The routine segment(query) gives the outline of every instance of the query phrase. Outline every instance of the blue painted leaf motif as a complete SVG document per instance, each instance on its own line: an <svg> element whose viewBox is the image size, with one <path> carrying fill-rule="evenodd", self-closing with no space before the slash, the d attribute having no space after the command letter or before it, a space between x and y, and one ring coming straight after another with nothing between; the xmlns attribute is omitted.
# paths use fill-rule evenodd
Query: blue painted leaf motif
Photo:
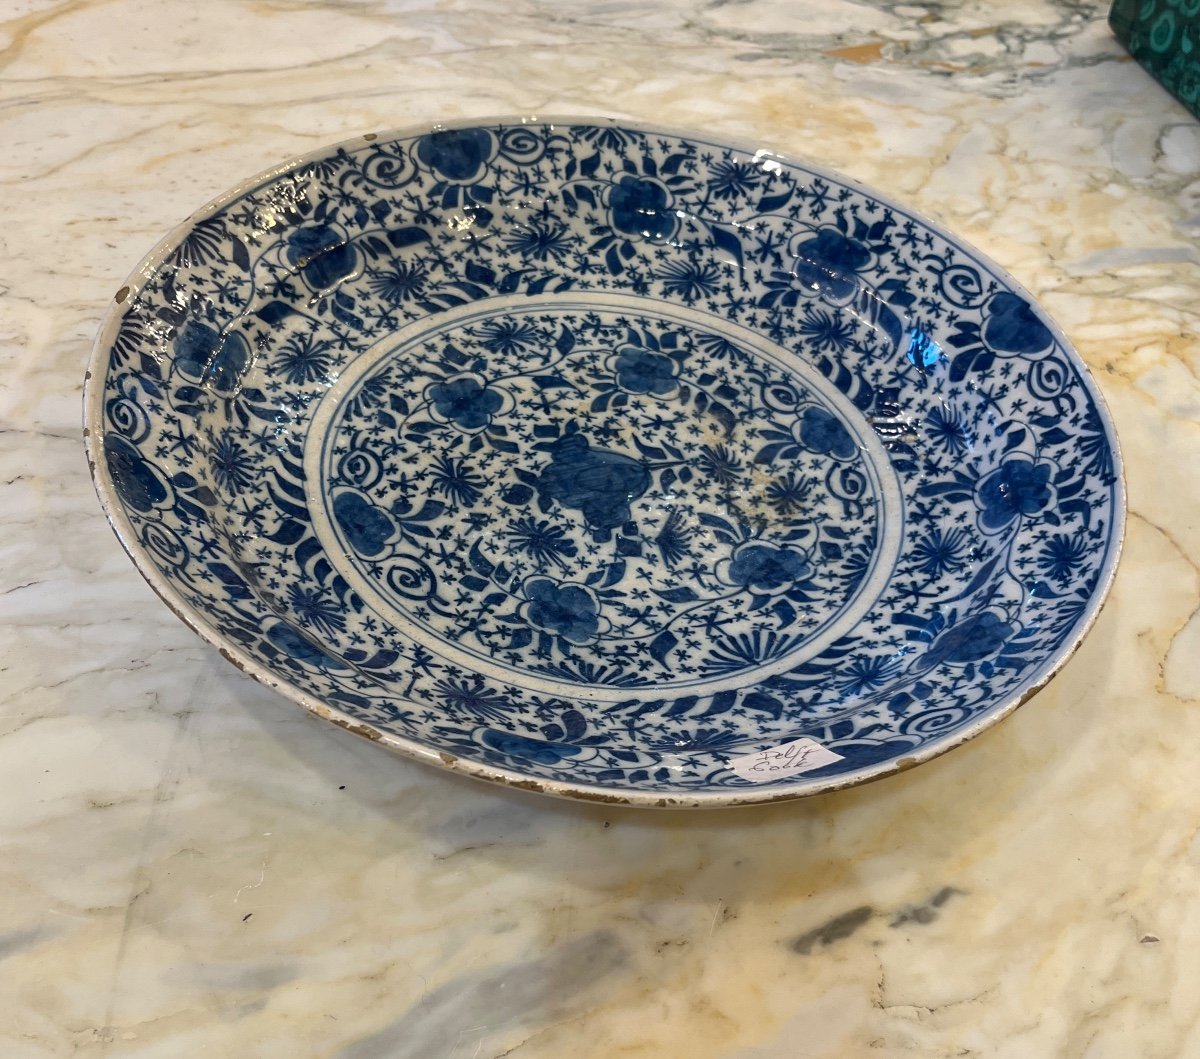
<svg viewBox="0 0 1200 1059"><path fill-rule="evenodd" d="M698 519L701 524L711 529L719 539L729 543L737 543L742 539L742 535L725 519L707 512L698 512Z"/></svg>
<svg viewBox="0 0 1200 1059"><path fill-rule="evenodd" d="M874 290L864 284L855 298L854 304L861 319L875 327L887 338L890 348L894 349L900 346L904 333L904 325L894 309Z"/></svg>
<svg viewBox="0 0 1200 1059"><path fill-rule="evenodd" d="M715 246L720 250L732 256L734 262L740 270L744 268L744 258L742 242L736 231L731 230L715 225L710 232Z"/></svg>
<svg viewBox="0 0 1200 1059"><path fill-rule="evenodd" d="M143 458L139 450L122 436L111 432L105 435L104 448L108 471L118 494L123 502L136 511L145 513L166 502L170 496L169 486L161 472Z"/></svg>
<svg viewBox="0 0 1200 1059"><path fill-rule="evenodd" d="M272 542L288 546L297 544L305 535L308 531L308 526L296 520L285 519L276 531L266 538Z"/></svg>
<svg viewBox="0 0 1200 1059"><path fill-rule="evenodd" d="M779 719L784 714L784 705L777 697L764 692L752 691L743 698L742 705L746 709L764 713L775 719Z"/></svg>
<svg viewBox="0 0 1200 1059"><path fill-rule="evenodd" d="M269 325L275 326L295 312L292 306L282 301L277 300L269 302L255 310L255 315Z"/></svg>
<svg viewBox="0 0 1200 1059"><path fill-rule="evenodd" d="M231 257L235 264L245 272L251 271L251 266L248 249L246 245L241 239L235 237L231 239Z"/></svg>
<svg viewBox="0 0 1200 1059"><path fill-rule="evenodd" d="M682 587L662 590L655 590L655 594L668 602L677 603L693 602L700 598L696 590L687 586Z"/></svg>
<svg viewBox="0 0 1200 1059"><path fill-rule="evenodd" d="M471 261L466 264L464 271L465 278L473 283L493 287L496 283L496 273L493 269L478 262Z"/></svg>
<svg viewBox="0 0 1200 1059"><path fill-rule="evenodd" d="M649 652L652 658L664 667L668 664L668 657L678 644L678 638L667 628L655 637L649 645Z"/></svg>
<svg viewBox="0 0 1200 1059"><path fill-rule="evenodd" d="M208 563L206 567L210 573L220 581L231 599L250 599L252 594L249 586L244 578L227 564L219 563Z"/></svg>
<svg viewBox="0 0 1200 1059"><path fill-rule="evenodd" d="M387 240L393 247L400 249L430 242L431 238L429 231L422 227L411 226L391 230L386 233Z"/></svg>
<svg viewBox="0 0 1200 1059"><path fill-rule="evenodd" d="M580 753L580 747L572 745L529 738L488 728L483 730L480 740L487 746L508 757L529 761L543 765L554 765L565 759Z"/></svg>
<svg viewBox="0 0 1200 1059"><path fill-rule="evenodd" d="M769 214L781 209L790 202L794 189L790 187L785 191L774 195L764 195L759 202L757 207L759 214Z"/></svg>
<svg viewBox="0 0 1200 1059"><path fill-rule="evenodd" d="M306 636L284 622L278 622L268 630L266 638L274 646L296 661L317 667L338 670L344 670L350 668L342 660L334 657L315 644Z"/></svg>

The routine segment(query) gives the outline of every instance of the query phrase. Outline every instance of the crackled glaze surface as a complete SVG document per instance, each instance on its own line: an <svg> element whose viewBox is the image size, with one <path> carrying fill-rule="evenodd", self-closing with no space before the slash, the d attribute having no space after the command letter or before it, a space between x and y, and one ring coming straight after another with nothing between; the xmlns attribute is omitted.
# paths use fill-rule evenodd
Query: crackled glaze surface
<svg viewBox="0 0 1200 1059"><path fill-rule="evenodd" d="M417 747L555 785L627 794L803 791L919 758L1011 707L1056 668L1098 609L1116 562L1125 510L1111 427L1077 357L998 268L900 207L774 153L621 124L529 119L374 137L330 149L242 190L168 239L119 302L100 338L86 408L103 498L118 505L117 527L145 569L213 638L289 689ZM839 756L806 776L742 777L730 758L805 736Z"/></svg>
<svg viewBox="0 0 1200 1059"><path fill-rule="evenodd" d="M0 1051L6 1058L252 1056L646 1059L844 1059L848 1056L1105 1057L1172 1059L1199 1053L1196 746L1200 746L1199 391L1196 381L1200 294L1200 142L1195 121L1112 40L1101 5L1022 0L1011 3L508 3L500 20L492 4L23 2L6 6L0 33L5 225L0 234L0 520L0 884ZM1127 540L1112 597L1079 652L1030 704L967 746L900 775L819 798L727 811L654 813L529 796L408 762L317 719L239 672L167 612L128 562L98 508L79 449L79 379L105 308L133 262L191 209L268 164L362 132L442 119L534 111L617 115L770 146L838 169L936 218L1011 270L1059 324L1094 373L1119 429L1130 492Z"/></svg>

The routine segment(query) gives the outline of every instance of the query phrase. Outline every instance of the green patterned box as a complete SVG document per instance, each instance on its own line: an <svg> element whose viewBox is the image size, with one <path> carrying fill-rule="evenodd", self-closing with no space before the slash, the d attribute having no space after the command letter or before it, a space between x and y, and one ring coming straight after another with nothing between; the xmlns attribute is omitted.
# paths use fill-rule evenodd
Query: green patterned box
<svg viewBox="0 0 1200 1059"><path fill-rule="evenodd" d="M1109 22L1117 37L1139 63L1176 96L1196 115L1200 117L1200 0L1115 0L1109 16Z"/></svg>

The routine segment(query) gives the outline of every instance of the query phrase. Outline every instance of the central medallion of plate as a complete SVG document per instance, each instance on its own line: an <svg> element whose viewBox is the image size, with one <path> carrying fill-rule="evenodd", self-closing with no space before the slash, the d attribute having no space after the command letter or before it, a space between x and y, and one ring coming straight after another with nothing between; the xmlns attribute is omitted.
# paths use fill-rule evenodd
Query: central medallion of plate
<svg viewBox="0 0 1200 1059"><path fill-rule="evenodd" d="M798 352L787 351L751 331L698 311L624 295L575 294L494 300L441 314L393 335L355 362L321 403L305 449L308 480L321 486L310 502L314 523L339 571L378 615L443 659L535 691L614 701L642 687L706 694L742 687L801 664L853 626L869 610L896 561L903 523L899 490L885 450L861 413Z"/></svg>

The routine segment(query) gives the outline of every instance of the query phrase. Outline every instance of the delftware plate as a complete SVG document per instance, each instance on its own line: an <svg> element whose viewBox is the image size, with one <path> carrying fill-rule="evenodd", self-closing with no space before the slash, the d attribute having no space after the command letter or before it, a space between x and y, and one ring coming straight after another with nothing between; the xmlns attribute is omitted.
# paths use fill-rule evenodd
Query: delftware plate
<svg viewBox="0 0 1200 1059"><path fill-rule="evenodd" d="M830 172L776 155L688 135L586 119L497 121L368 136L312 154L241 185L169 235L118 293L95 347L86 394L87 443L103 508L140 571L175 612L238 666L320 715L427 763L546 793L647 805L734 805L823 791L901 770L957 745L1014 709L1061 667L1095 618L1113 576L1123 529L1124 493L1113 429L1092 379L1065 339L1007 274L933 224Z"/></svg>

